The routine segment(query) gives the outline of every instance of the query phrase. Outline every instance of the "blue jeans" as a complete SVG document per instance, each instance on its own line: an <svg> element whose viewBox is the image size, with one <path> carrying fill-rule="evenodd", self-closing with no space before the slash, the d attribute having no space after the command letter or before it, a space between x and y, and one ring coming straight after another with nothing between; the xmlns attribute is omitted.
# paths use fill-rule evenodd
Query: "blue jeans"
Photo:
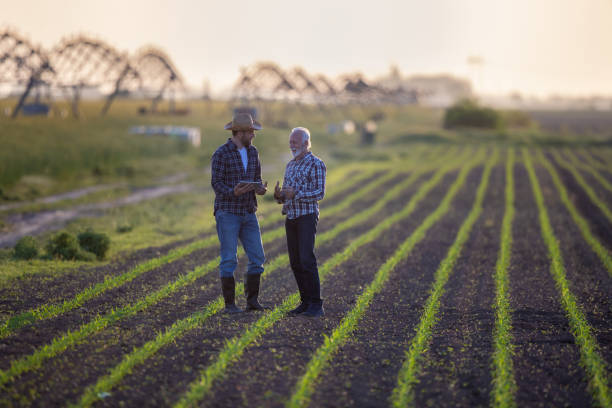
<svg viewBox="0 0 612 408"><path fill-rule="evenodd" d="M217 231L220 243L220 255L221 261L219 267L220 278L233 277L237 264L237 252L238 238L241 242L249 261L247 269L247 274L261 274L264 270L263 266L265 258L258 221L255 213L248 214L243 216L233 214L222 210L218 210L215 215Z"/></svg>

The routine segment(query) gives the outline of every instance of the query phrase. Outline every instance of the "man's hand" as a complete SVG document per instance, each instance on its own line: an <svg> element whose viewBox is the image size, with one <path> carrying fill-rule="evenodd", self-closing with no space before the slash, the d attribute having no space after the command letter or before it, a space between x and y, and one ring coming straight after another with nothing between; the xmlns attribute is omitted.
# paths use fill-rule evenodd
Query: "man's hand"
<svg viewBox="0 0 612 408"><path fill-rule="evenodd" d="M292 199L295 197L296 191L291 187L285 187L287 188L283 188L282 193L286 199Z"/></svg>
<svg viewBox="0 0 612 408"><path fill-rule="evenodd" d="M238 183L234 188L234 195L236 196L240 196L253 190L254 190L255 186L252 184L248 184Z"/></svg>
<svg viewBox="0 0 612 408"><path fill-rule="evenodd" d="M283 199L282 191L279 185L279 181L277 181L274 191L274 198L277 202L278 203L282 203Z"/></svg>
<svg viewBox="0 0 612 408"><path fill-rule="evenodd" d="M260 195L264 195L267 191L267 181L264 182L264 183L257 186L255 190L256 194Z"/></svg>

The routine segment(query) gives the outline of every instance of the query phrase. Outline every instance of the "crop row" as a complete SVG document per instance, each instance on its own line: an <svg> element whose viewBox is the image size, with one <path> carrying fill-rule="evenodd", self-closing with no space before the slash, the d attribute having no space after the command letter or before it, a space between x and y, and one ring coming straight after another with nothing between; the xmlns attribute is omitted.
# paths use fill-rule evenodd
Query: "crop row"
<svg viewBox="0 0 612 408"><path fill-rule="evenodd" d="M130 354L125 356L122 362L112 370L110 374L100 379L97 384L85 393L81 400L82 405L87 406L97 399L100 393L107 392L137 365L142 363L165 345L183 335L188 331L200 326L207 318L219 312L222 307L222 299L219 297L202 311L195 313L189 317L175 323L164 332L159 334L157 338L147 343ZM294 294L280 306L276 308L268 315L263 318L247 333L245 338L228 342L226 349L220 353L216 364L211 365L203 375L207 378L216 378L227 366L227 361L238 357L240 351L256 338L273 322L281 318L288 308L292 307L297 295ZM416 181L419 176L425 171L424 167L422 171L416 172L407 179L390 190L373 206L355 215L351 219L341 223L317 238L317 245L322 245L336 237L340 232L358 223L365 221L382 209L386 203L396 198L404 190ZM398 216L392 216L382 222L375 228L352 243L345 251L334 256L319 268L322 282L327 273L346 259L360 247L371 241L397 220ZM428 183L424 184L412 200L409 207L411 212L422 197L442 180L443 175L459 162L456 161L440 170L432 177ZM287 255L280 255L268 265L262 278L269 279L271 272L289 264ZM237 294L243 289L239 283L236 288ZM196 386L197 391L202 389Z"/></svg>
<svg viewBox="0 0 612 408"><path fill-rule="evenodd" d="M459 156L455 148L450 148L444 157L427 164L420 163L407 178L388 190L372 206L344 221L317 237L317 245L322 245L332 240L342 232L368 220L425 174L437 169L431 177L422 184L403 209L389 216L369 231L359 236L320 267L321 282L327 280L338 267L360 248L375 240L393 225L410 216L417 206L448 172L459 167L461 171L439 205L401 245L378 270L353 307L314 353L288 402L288 406L306 406L320 375L338 350L358 326L359 320L376 294L382 289L399 262L409 256L414 246L424 238L428 230L448 211L457 192L463 186L469 171L483 161L484 152L465 151ZM529 152L523 148L522 157L536 201L542 236L546 243L551 263L551 271L576 341L595 401L602 406L611 406L606 365L583 311L569 287L562 254L551 224ZM509 148L506 164L505 208L498 258L495 270L496 296L495 307L494 351L492 356L493 388L491 396L493 406L515 406L516 383L513 377L512 359L513 353L511 311L508 295L508 271L512 249L512 225L514 214L514 151ZM498 161L498 153L496 149L486 163L473 205L446 256L435 272L435 280L414 337L410 341L391 401L396 406L413 405L413 390L421 370L420 365L430 341L445 285L481 211L491 171ZM115 310L57 338L28 356L12 361L10 369L0 372L0 387L24 373L40 367L46 360L83 341L90 335L143 310L215 269L219 260L215 258L131 305ZM78 405L89 406L112 390L130 372L164 347L203 323L223 308L222 297L209 301L204 309L174 323L145 344L124 355L123 360L84 392ZM225 374L229 366L240 359L245 349L274 326L299 299L298 293L293 293L271 311L267 312L243 333L227 341L225 346L179 399L177 406L193 406L209 394L215 382ZM149 270L185 256L198 249L197 245L213 245L217 237L211 236L141 264L124 274L107 280L99 285L112 281L106 289L92 287L65 302L67 309L61 310L59 305L44 305L32 316L44 316L33 319L12 319L0 329L0 339L26 324L56 316L82 304L102 292L125 283L135 270L153 265ZM367 196L405 171L374 166L346 183L341 191L356 190L325 211L327 216L341 213L350 208L352 203ZM612 275L610 252L592 234L588 222L576 209L554 166L538 151L535 158L550 174L561 200L585 239ZM579 174L577 168L587 171L573 156L570 164L563 163L560 155L553 153L554 160L570 173L602 212L607 208L604 202L595 203L593 191ZM267 265L264 279L270 279L274 272L288 266L288 257L280 254ZM262 234L264 244L283 237L285 230L281 227ZM382 169L388 172L368 183L364 183ZM277 221L277 217L269 217L261 225L269 225ZM45 307L58 309L51 315ZM243 290L242 284L237 284L237 294Z"/></svg>
<svg viewBox="0 0 612 408"><path fill-rule="evenodd" d="M145 298L125 307L113 311L90 322L85 324L75 331L71 331L55 339L49 344L40 348L30 355L19 359L12 362L8 370L0 372L0 385L4 384L24 372L40 367L44 361L62 352L71 346L79 343L95 332L99 331L118 321L142 311L158 302L163 298L168 296L179 288L192 283L197 279L215 269L219 261L217 257L156 291L148 294ZM373 206L349 220L339 224L329 231L321 235L318 240L320 244L331 240L341 232L356 224L367 220L387 203L397 197L403 190L416 181L418 177L432 167L436 166L435 162L429 167L422 167L407 179L390 190ZM264 278L269 277L272 272L289 263L287 255L281 255L272 261L266 268L267 272ZM268 242L281 236L284 231L280 228L262 235L264 242ZM211 303L204 313L205 314L212 310L214 315L218 310L215 306L220 300L220 298ZM242 291L242 284L238 284L236 290L238 294Z"/></svg>
<svg viewBox="0 0 612 408"><path fill-rule="evenodd" d="M174 249L165 255L142 262L126 272L116 276L108 277L102 282L97 283L59 304L45 304L22 313L12 316L0 325L0 339L8 336L16 330L42 320L53 318L81 306L86 302L107 291L125 284L133 280L144 273L186 256L198 250L209 248L217 244L218 240L216 235L211 235L203 239L198 240L184 247ZM399 172L387 172L387 176L380 178L351 194L342 201L328 210L328 214L332 215L340 212L381 184L385 183ZM359 185L382 169L381 166L373 166L356 176L345 181L341 189L333 189L328 195L329 199ZM274 215L264 218L261 224L263 228L278 222L282 217L277 209ZM281 236L285 230L281 227L270 232L261 239L275 239ZM342 175L346 176L343 170Z"/></svg>

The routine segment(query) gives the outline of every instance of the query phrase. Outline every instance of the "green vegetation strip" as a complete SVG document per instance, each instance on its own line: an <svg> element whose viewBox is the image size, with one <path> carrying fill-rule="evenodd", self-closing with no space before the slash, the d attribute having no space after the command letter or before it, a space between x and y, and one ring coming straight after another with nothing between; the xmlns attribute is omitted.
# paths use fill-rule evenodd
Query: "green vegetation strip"
<svg viewBox="0 0 612 408"><path fill-rule="evenodd" d="M406 240L401 244L395 252L377 271L373 281L358 298L354 307L347 315L329 337L325 338L324 344L316 351L306 367L305 373L298 382L295 390L287 406L292 408L303 407L308 405L315 386L321 372L326 368L336 352L347 340L357 327L360 319L367 310L375 295L382 290L396 266L409 256L414 247L423 240L428 230L449 211L452 201L459 190L464 184L468 174L472 167L468 165L462 168L461 173L448 191L440 204ZM488 181L491 168L496 158L497 152L488 162L482 177L481 185L476 205L480 206ZM456 253L457 257L459 249Z"/></svg>
<svg viewBox="0 0 612 408"><path fill-rule="evenodd" d="M611 223L612 221L612 213L607 207L605 203L599 198L595 192L591 187L584 179L577 169L574 166L570 165L563 160L557 152L553 152L553 156L558 164L562 167L569 171L578 183L586 193L590 199L602 212Z"/></svg>
<svg viewBox="0 0 612 408"><path fill-rule="evenodd" d="M581 232L584 238L592 249L601 260L611 276L612 274L612 256L608 250L595 238L590 229L588 222L578 211L570 198L566 189L553 165L545 158L541 152L538 152L538 159L542 165L546 168L550 175L563 203Z"/></svg>
<svg viewBox="0 0 612 408"><path fill-rule="evenodd" d="M612 166L609 166L610 161L601 155L599 153L589 149L585 149L587 150L583 150L583 154L588 157L586 158L592 166L601 170L607 171L608 172L612 172ZM609 165L601 163L601 159Z"/></svg>
<svg viewBox="0 0 612 408"><path fill-rule="evenodd" d="M427 301L415 335L412 340L404 362L398 374L398 383L393 392L390 399L393 407L403 407L413 403L414 393L413 387L418 381L418 375L420 371L422 358L432 337L432 331L440 305L440 300L444 292L444 287L449 278L465 243L468 239L471 231L482 211L482 205L490 177L491 170L496 163L499 155L496 149L485 167L472 209L462 224L453 243L435 273L435 278L430 295Z"/></svg>
<svg viewBox="0 0 612 408"><path fill-rule="evenodd" d="M216 360L203 371L199 379L192 383L187 391L175 406L180 407L193 406L210 391L215 380L221 377L225 372L229 365L238 360L242 355L246 347L259 338L278 321L299 301L299 293L296 292L286 298L281 305L276 307L250 326L244 333L229 340L224 348L217 356ZM321 266L319 272L322 283L337 266L349 259L362 246L376 239L386 230L401 220L409 216L426 195L430 191L441 181L443 176L448 172L451 166L446 165L439 170L425 183L421 187L402 210L385 219L375 227L352 242L342 251L336 254ZM483 154L482 150L464 166L470 169L482 160ZM457 189L459 185L463 183L460 179L465 178L463 169L451 189Z"/></svg>
<svg viewBox="0 0 612 408"><path fill-rule="evenodd" d="M509 282L508 271L510 264L512 245L512 224L514 217L514 177L513 173L515 158L514 149L509 149L506 165L505 208L501 231L500 248L496 265L495 278L496 288L495 313L496 317L494 333L493 373L491 399L493 408L509 408L517 406L514 397L516 390L516 383L514 378L512 357L513 355L511 310L509 300Z"/></svg>
<svg viewBox="0 0 612 408"><path fill-rule="evenodd" d="M113 277L109 277L77 294L72 298L58 304L45 304L38 307L11 317L0 325L0 339L4 338L19 329L32 324L38 321L53 318L81 306L87 301L107 291L128 283L144 273L186 256L197 250L208 248L217 244L218 239L216 234L192 243L184 247L173 249L166 255L148 260L137 265L125 273ZM334 213L341 211L349 206L355 201L361 198L377 186L381 184L379 180L375 180L367 186L356 191L333 208ZM378 168L364 172L361 177L357 177L344 184L342 192L347 188L351 188L360 183L365 179L374 175ZM273 240L284 236L284 226L262 235L262 240ZM262 228L282 219L277 207L275 214L262 220ZM386 176L381 178L383 182L388 180Z"/></svg>
<svg viewBox="0 0 612 408"><path fill-rule="evenodd" d="M89 336L124 318L132 316L165 298L180 288L192 283L197 279L217 268L219 261L219 256L202 266L197 268L160 289L146 296L145 298L123 308L114 310L109 313L83 325L75 331L70 331L60 337L56 338L49 344L41 347L32 354L13 361L8 369L0 372L0 387L25 372L35 369L41 366L44 361L57 355L64 351L69 347L83 341ZM418 179L420 172L416 172L411 177L389 191L373 206L352 218L321 235L318 242L323 243L334 238L341 232L361 222L367 221L371 216L384 207L385 204L394 199L406 188ZM266 268L265 278L273 271L288 264L288 256L284 254L274 259ZM221 304L221 298L217 298L202 313L195 313L199 318L208 313L213 314L218 312L217 304ZM284 233L281 228L262 235L262 240L266 242L280 234ZM243 284L239 283L236 288L237 295L243 291ZM182 321L175 323L176 327L184 327ZM245 253L239 248L239 257ZM461 159L455 159L457 163ZM447 168L451 168L450 164Z"/></svg>
<svg viewBox="0 0 612 408"><path fill-rule="evenodd" d="M591 174L599 183L602 186L609 191L612 192L612 184L601 175L591 164L585 163L580 162L576 156L571 150L567 149L564 153L570 160L573 165Z"/></svg>
<svg viewBox="0 0 612 408"><path fill-rule="evenodd" d="M219 312L223 307L223 302L221 296L207 306L203 311L197 312L185 319L176 322L164 332L160 332L156 338L125 356L122 362L111 370L109 374L101 379L84 393L79 404L81 406L88 406L98 399L98 393L107 392L136 366L144 362L162 347L177 339L188 331L199 327L211 316ZM332 240L341 232L368 219L383 208L388 202L394 199L406 188L416 181L421 172L419 171L406 180L387 192L373 207L365 210L320 236L317 240L317 245L321 245ZM361 246L372 240L396 221L398 217L393 216L377 226L374 233L368 233L372 238L368 240L363 239L364 236L352 242L348 249L334 256L320 268L321 280L327 272L345 260ZM404 217L414 210L416 205L425 195L429 191L441 181L443 175L451 169L453 165L448 165L443 169L439 170L430 181L424 184L407 207L409 212L404 211ZM267 267L262 279L268 278L271 272L288 264L288 256L284 254L274 259ZM238 295L242 290L243 286L241 282L235 290Z"/></svg>
<svg viewBox="0 0 612 408"><path fill-rule="evenodd" d="M26 312L14 316L9 319L0 326L0 338L4 338L16 330L37 321L52 318L71 310L80 306L85 302L106 291L120 286L134 279L145 272L164 265L189 254L199 249L213 245L217 239L215 235L202 240L194 242L184 247L172 250L164 256L152 259L139 264L127 272L123 274L113 277L108 277L102 282L96 284L79 293L71 299L69 299L60 304L46 304Z"/></svg>
<svg viewBox="0 0 612 408"><path fill-rule="evenodd" d="M551 263L551 271L561 298L561 302L568 318L573 336L580 350L581 362L587 374L589 387L594 396L594 401L603 407L612 407L612 400L608 384L609 380L606 364L599 352L599 347L592 333L593 331L570 289L566 276L562 254L549 219L542 192L528 151L524 148L522 152L525 165L527 169L539 212L539 217L542 236L547 246ZM543 163L547 162L544 158L540 157Z"/></svg>

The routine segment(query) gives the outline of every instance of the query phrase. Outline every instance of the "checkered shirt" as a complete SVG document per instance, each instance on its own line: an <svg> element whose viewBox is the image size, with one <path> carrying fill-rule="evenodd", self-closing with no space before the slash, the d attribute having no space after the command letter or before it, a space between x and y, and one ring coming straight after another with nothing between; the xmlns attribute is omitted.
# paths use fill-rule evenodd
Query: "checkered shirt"
<svg viewBox="0 0 612 408"><path fill-rule="evenodd" d="M251 181L261 181L261 167L257 149L252 145L247 148L247 155L248 161L246 173L245 171L241 157L237 147L229 138L226 143L218 148L213 154L211 162L211 183L215 193L214 214L219 210L223 210L236 215L244 215L255 212L257 208L257 202L254 190L239 196L234 196L234 188L239 182L244 180Z"/></svg>
<svg viewBox="0 0 612 408"><path fill-rule="evenodd" d="M292 187L296 190L296 194L294 198L290 200L285 200L282 211L290 219L294 219L304 215L315 213L319 214L318 201L323 199L325 192L326 166L323 161L309 151L304 157L299 160L293 159L287 164L283 183L283 187Z"/></svg>

